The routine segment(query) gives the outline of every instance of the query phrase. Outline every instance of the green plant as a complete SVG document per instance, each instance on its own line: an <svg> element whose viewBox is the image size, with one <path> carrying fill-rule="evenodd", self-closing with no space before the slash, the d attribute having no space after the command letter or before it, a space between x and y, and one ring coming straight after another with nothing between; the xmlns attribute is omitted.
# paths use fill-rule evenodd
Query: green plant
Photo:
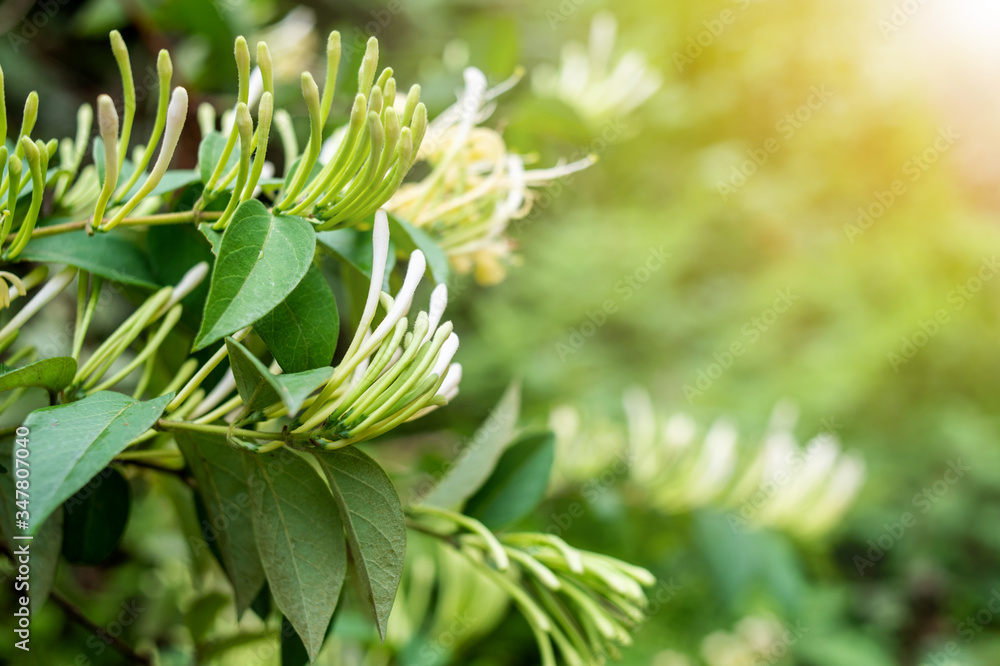
<svg viewBox="0 0 1000 666"><path fill-rule="evenodd" d="M33 610L50 593L60 557L96 564L114 550L127 521L100 508L131 501L120 470L143 470L184 479L186 497L202 514L193 556L212 551L230 581L237 617L252 608L288 655L303 651L312 662L323 649L347 579L353 581L383 640L404 567L408 530L421 532L460 555L523 614L538 642L544 664L556 663L554 646L568 664L594 663L629 641L629 629L641 620L650 573L606 556L580 551L547 534L505 531L542 499L552 463L550 434L517 437L519 391L513 387L458 462L427 496L405 508L382 465L353 445L382 436L447 404L459 391L458 338L445 316L449 258L431 235L379 209L397 193L420 152L429 124L418 85L398 97L391 68L378 71L378 42L370 39L358 75L358 89L346 125L329 133L340 55L340 35L330 33L323 89L307 72L301 78L310 136L300 151L288 113L274 107L272 65L266 43L257 44L255 72L243 37L234 44L238 86L235 108L218 119L211 105L196 111L202 133L196 170L169 170L189 113L185 88L171 89L172 65L166 50L159 53L157 116L146 146L131 146L137 102L129 54L119 33L110 33L124 92L121 114L107 94L98 98L94 163L83 165L95 115L89 105L80 108L75 139L32 140L39 96L29 95L16 141L0 149L2 218L3 304L17 310L0 331L0 350L10 350L0 371L1 410L25 415L21 424L8 427L0 523L10 555L19 536L34 536ZM447 142L419 195L450 211L440 239L493 223L486 240L493 242L524 198L525 181L515 184L518 206L490 191L484 206L463 207L466 193L453 186L472 162L462 136ZM43 354L30 342L32 320L76 281L76 316L61 354ZM239 631L223 646L192 629L188 647L197 660L208 661L258 636ZM132 311L104 336L91 334L113 291ZM436 283L425 311L410 312L427 267ZM275 133L283 146L283 176L264 177ZM132 661L147 664L154 647L138 653L120 642L114 646ZM35 408L34 387L45 389L50 406ZM489 208L507 205L500 228ZM6 136L6 108L0 103L0 134ZM402 277L393 269L399 257L407 259ZM545 172L545 180L569 171Z"/></svg>

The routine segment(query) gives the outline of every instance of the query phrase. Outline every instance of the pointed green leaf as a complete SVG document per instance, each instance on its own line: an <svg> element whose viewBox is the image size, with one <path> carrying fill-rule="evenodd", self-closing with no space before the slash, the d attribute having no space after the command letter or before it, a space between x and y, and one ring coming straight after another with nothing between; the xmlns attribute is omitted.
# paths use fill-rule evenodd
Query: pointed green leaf
<svg viewBox="0 0 1000 666"><path fill-rule="evenodd" d="M491 529L500 529L517 522L533 510L545 495L555 455L555 439L552 432L525 435L509 447L500 459L493 473L482 487L466 503L464 513L478 520Z"/></svg>
<svg viewBox="0 0 1000 666"><path fill-rule="evenodd" d="M199 172L192 169L182 169L180 170L168 170L163 176L148 196L152 197L170 193L199 181ZM145 182L145 178L141 177L127 195L129 198L140 189Z"/></svg>
<svg viewBox="0 0 1000 666"><path fill-rule="evenodd" d="M284 371L294 373L330 365L336 349L339 330L339 316L334 295L321 270L316 264L312 264L301 282L278 306L254 324L254 330L264 342Z"/></svg>
<svg viewBox="0 0 1000 666"><path fill-rule="evenodd" d="M448 473L440 482L420 503L448 509L458 508L481 487L492 472L503 452L513 439L520 410L520 385L515 381L508 388L485 422L476 432L463 453Z"/></svg>
<svg viewBox="0 0 1000 666"><path fill-rule="evenodd" d="M242 454L228 445L222 435L183 433L176 436L177 443L197 483L198 491L207 514L208 525L203 526L202 535L207 540L213 540L219 551L224 568L234 587L237 611L240 616L251 605L264 584L265 576L254 536L248 486L243 468Z"/></svg>
<svg viewBox="0 0 1000 666"><path fill-rule="evenodd" d="M274 375L252 354L238 342L230 338L225 338L238 391L244 402L244 413L247 414L264 408L281 400L289 414L295 414L309 395L328 380L334 371L330 366L293 374Z"/></svg>
<svg viewBox="0 0 1000 666"><path fill-rule="evenodd" d="M220 132L214 131L204 137L199 146L198 155L198 170L202 183L207 184L224 150L228 138ZM237 165L239 158L239 150L238 145L230 154L223 172L224 174Z"/></svg>
<svg viewBox="0 0 1000 666"><path fill-rule="evenodd" d="M151 271L146 253L125 233L107 233L88 236L85 231L81 230L32 239L17 260L21 260L70 265L85 270L114 282L155 289L160 287Z"/></svg>
<svg viewBox="0 0 1000 666"><path fill-rule="evenodd" d="M199 230L210 244L213 255L217 256L221 245L222 233L211 228L213 224L205 222L198 225Z"/></svg>
<svg viewBox="0 0 1000 666"><path fill-rule="evenodd" d="M147 232L147 242L151 267L158 282L165 285L177 285L189 270L201 262L205 262L210 266L214 264L215 257L205 237L192 225L152 225ZM208 292L209 282L206 278L192 290L181 302L183 306L182 319L195 329L199 324Z"/></svg>
<svg viewBox="0 0 1000 666"><path fill-rule="evenodd" d="M345 579L347 559L344 535L336 504L326 484L309 463L291 451L284 449L274 453L243 455L253 509L254 532L270 589L276 604L295 629L313 661L321 648Z"/></svg>
<svg viewBox="0 0 1000 666"><path fill-rule="evenodd" d="M205 307L202 324L193 346L195 351L256 321L280 304L302 279L312 262L316 240L312 225L304 218L284 215L272 216L259 201L251 200L241 204L222 237Z"/></svg>
<svg viewBox="0 0 1000 666"><path fill-rule="evenodd" d="M447 256L443 249L423 230L407 222L392 215L389 215L390 232L398 247L409 254L416 249L421 250L425 257L435 283L440 284L446 283L449 277L450 268Z"/></svg>
<svg viewBox="0 0 1000 666"><path fill-rule="evenodd" d="M400 580L406 548L406 527L400 500L392 483L382 468L374 460L353 446L335 451L313 452L329 481L344 524L348 543L363 591L372 608L381 638L385 639L386 626Z"/></svg>
<svg viewBox="0 0 1000 666"><path fill-rule="evenodd" d="M184 613L184 621L195 643L200 643L211 633L218 618L229 607L230 599L228 595L218 592L209 592L195 599Z"/></svg>
<svg viewBox="0 0 1000 666"><path fill-rule="evenodd" d="M316 234L319 247L327 253L337 259L341 266L351 271L358 277L363 278L366 289L371 280L373 257L372 232L353 229L340 229L329 231L323 231ZM396 262L396 255L394 238L390 238L383 289L389 292L389 279Z"/></svg>
<svg viewBox="0 0 1000 666"><path fill-rule="evenodd" d="M30 532L34 533L44 520L62 503L88 482L134 439L154 425L172 398L172 393L142 403L120 393L103 391L91 395L77 402L36 410L27 417L23 425L30 430L29 442L33 470L31 492L32 519Z"/></svg>
<svg viewBox="0 0 1000 666"><path fill-rule="evenodd" d="M70 357L55 357L41 360L19 368L13 368L0 364L0 392L21 387L41 387L51 392L58 392L70 384L75 376L77 369L76 361Z"/></svg>

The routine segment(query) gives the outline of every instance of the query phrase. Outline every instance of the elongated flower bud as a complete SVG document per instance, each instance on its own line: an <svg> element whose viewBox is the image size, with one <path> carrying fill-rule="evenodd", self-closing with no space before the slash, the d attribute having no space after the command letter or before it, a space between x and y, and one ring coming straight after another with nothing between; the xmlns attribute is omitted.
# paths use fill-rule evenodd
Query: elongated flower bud
<svg viewBox="0 0 1000 666"><path fill-rule="evenodd" d="M143 185L102 229L109 230L116 226L144 199L150 194L161 180L166 172L171 161L187 117L188 101L187 91L181 87L177 87L174 91L166 113L165 129L161 149L153 168Z"/></svg>

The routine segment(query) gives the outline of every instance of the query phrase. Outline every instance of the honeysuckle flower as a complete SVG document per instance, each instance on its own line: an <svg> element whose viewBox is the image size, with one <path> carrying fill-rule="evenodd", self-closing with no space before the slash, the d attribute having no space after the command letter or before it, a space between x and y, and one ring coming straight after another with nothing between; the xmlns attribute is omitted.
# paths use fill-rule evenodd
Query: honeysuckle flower
<svg viewBox="0 0 1000 666"><path fill-rule="evenodd" d="M776 618L765 616L748 616L739 621L732 632L716 631L703 639L701 647L701 656L709 666L740 666L773 661L775 653L788 638L782 638L787 635L786 628Z"/></svg>
<svg viewBox="0 0 1000 666"><path fill-rule="evenodd" d="M374 437L447 403L457 395L462 366L451 362L459 343L450 321L441 322L447 303L447 287L442 284L433 289L428 309L417 314L411 327L407 317L415 291L425 271L426 261L419 249L412 254L402 286L394 298L382 291L389 252L388 216L381 210L376 214L373 235L373 263L368 295L359 325L345 355L320 393L302 415L296 433L314 431L333 448ZM386 312L380 322L372 329L379 306Z"/></svg>
<svg viewBox="0 0 1000 666"><path fill-rule="evenodd" d="M756 526L780 529L804 539L818 538L834 527L853 503L865 480L865 462L856 454L844 454L835 437L821 433L803 447L792 434L797 412L787 402L776 406L762 445L752 452L739 443L736 430L726 419L715 422L701 438L694 420L682 413L663 419L658 418L648 394L639 388L625 393L624 403L627 420L627 436L605 422L590 420L584 424L577 410L565 407L552 411L549 422L557 437L556 486L584 482L600 476L610 469L646 493L649 501L661 511L676 513L707 506L725 512L734 527Z"/></svg>
<svg viewBox="0 0 1000 666"><path fill-rule="evenodd" d="M67 267L48 280L45 284L14 316L0 331L0 350L5 349L17 336L21 327L43 307L59 294L71 283L77 272L76 267Z"/></svg>
<svg viewBox="0 0 1000 666"><path fill-rule="evenodd" d="M13 299L19 296L26 296L27 294L23 281L16 275L7 271L0 271L0 309L6 309L10 304Z"/></svg>
<svg viewBox="0 0 1000 666"><path fill-rule="evenodd" d="M291 10L282 19L261 31L257 36L257 40L267 44L275 64L273 72L276 82L288 82L297 80L303 71L310 71L316 63L316 53L320 45L320 38L316 31L316 18L313 9L299 6ZM256 99L251 93L251 103ZM263 89L256 93L258 98ZM254 85L251 78L251 91Z"/></svg>
<svg viewBox="0 0 1000 666"><path fill-rule="evenodd" d="M470 568L462 567L457 571L490 580L525 617L532 628L545 664L554 664L554 648L558 649L567 664L601 664L606 656L618 654L617 645L628 646L632 641L629 631L645 619L647 600L644 589L657 582L650 572L612 557L574 548L555 535L527 532L495 534L475 518L423 503L410 507L411 519L423 526L426 533L449 537L449 546L463 556ZM422 618L429 610L424 606L413 608ZM439 577L446 582L450 573L440 572Z"/></svg>
<svg viewBox="0 0 1000 666"><path fill-rule="evenodd" d="M263 431L240 430L239 439L231 440L259 452L293 441L333 450L378 436L450 402L458 394L462 366L452 361L460 343L450 321L441 322L447 305L447 288L442 284L433 289L428 308L409 318L412 301L426 269L426 260L419 250L412 253L402 285L394 296L382 291L388 265L389 227L384 210L375 215L371 280L361 320L349 346L341 360L297 408L280 401L261 407L258 422L287 420L279 439ZM199 386L227 356L227 346L223 346L195 372L195 364L167 408L167 412L205 425L223 418L232 423L237 416L248 416L239 409L243 403L240 395L230 397L240 379L229 372L207 395ZM274 444L261 446L249 443L260 432ZM231 336L235 342L249 335L249 327ZM275 362L268 371L279 376L281 369Z"/></svg>
<svg viewBox="0 0 1000 666"><path fill-rule="evenodd" d="M98 226L99 230L106 231L114 228L130 213L146 199L163 178L171 161L186 120L188 105L188 93L183 87L176 87L173 92L165 114L165 129L159 155L152 169L143 184L127 202L118 209L108 221ZM100 219L95 215L95 222L100 223Z"/></svg>
<svg viewBox="0 0 1000 666"><path fill-rule="evenodd" d="M610 12L602 12L595 15L592 21L589 43L587 47L575 42L568 43L563 47L559 69L543 64L532 72L532 87L541 96L557 98L576 110L579 116L597 127L615 118L628 114L644 102L658 90L662 83L661 75L649 66L644 56L636 50L628 50L616 62L613 58L617 29L617 20Z"/></svg>
<svg viewBox="0 0 1000 666"><path fill-rule="evenodd" d="M528 215L535 201L537 188L590 166L594 156L544 169L526 169L524 156L509 152L500 132L477 126L493 112L492 100L517 82L519 74L493 88L488 88L484 74L473 67L464 71L465 86L457 101L429 124L417 158L427 162L432 171L422 181L403 185L387 203L386 208L412 224L428 231L448 254L454 267L463 274L474 270L478 282L492 285L504 279L507 265L512 262L513 242L505 235L510 222Z"/></svg>
<svg viewBox="0 0 1000 666"><path fill-rule="evenodd" d="M160 346L180 319L182 308L180 301L198 286L208 274L208 263L202 262L188 270L176 286L165 286L147 298L145 302L92 352L86 360L80 362L73 382L67 391L72 392L79 390L95 392L109 389L123 380L132 372L158 352ZM112 363L126 352L144 331L149 331L148 339L142 349L121 368L115 368L116 372L109 378L103 379L112 369ZM74 341L74 357L79 357L83 336L86 332L86 325L81 325ZM100 295L100 283L96 283L90 302L95 304ZM156 331L151 329L157 324Z"/></svg>
<svg viewBox="0 0 1000 666"><path fill-rule="evenodd" d="M653 408L646 393L634 390L625 397L632 445L648 456L648 462L633 466L633 477L647 488L661 508L677 511L713 504L728 509L734 524L774 527L808 538L818 537L834 526L853 501L864 480L864 463L855 455L842 453L839 444L831 434L821 434L801 448L792 433L796 418L795 411L789 404L778 404L763 444L754 458L740 470L735 428L723 422L715 424L697 444L688 420L671 419L661 436L650 436Z"/></svg>

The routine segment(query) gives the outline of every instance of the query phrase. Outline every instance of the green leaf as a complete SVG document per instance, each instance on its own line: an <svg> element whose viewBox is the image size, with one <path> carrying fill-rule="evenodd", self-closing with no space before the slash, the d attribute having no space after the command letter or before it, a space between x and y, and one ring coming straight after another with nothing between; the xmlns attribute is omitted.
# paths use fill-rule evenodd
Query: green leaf
<svg viewBox="0 0 1000 666"><path fill-rule="evenodd" d="M177 443L195 479L209 523L203 527L201 536L217 546L226 572L234 588L237 612L239 616L251 605L264 584L265 574L257 550L253 530L249 490L243 467L242 454L228 445L222 435L183 433L176 436Z"/></svg>
<svg viewBox="0 0 1000 666"><path fill-rule="evenodd" d="M184 613L184 621L195 643L200 643L212 630L218 618L228 606L230 601L229 596L219 592L210 592L196 598Z"/></svg>
<svg viewBox="0 0 1000 666"><path fill-rule="evenodd" d="M205 238L209 241L213 255L218 256L219 249L221 245L222 237L222 233L213 229L211 222L198 224L198 228Z"/></svg>
<svg viewBox="0 0 1000 666"><path fill-rule="evenodd" d="M77 371L77 365L75 359L68 357L54 357L35 362L20 368L13 368L0 364L0 392L21 387L42 387L51 392L58 392L71 383Z"/></svg>
<svg viewBox="0 0 1000 666"><path fill-rule="evenodd" d="M254 330L267 346L285 372L299 372L330 365L336 350L339 331L339 317L336 300L330 287L320 268L314 262L298 285L280 304L254 324Z"/></svg>
<svg viewBox="0 0 1000 666"><path fill-rule="evenodd" d="M199 146L198 155L198 170L203 184L207 184L224 150L228 138L218 131L213 131L203 138ZM239 158L239 148L237 145L230 154L223 175L237 165Z"/></svg>
<svg viewBox="0 0 1000 666"><path fill-rule="evenodd" d="M92 155L97 172L100 186L103 186L105 178L105 163L104 146L102 137L98 136L94 138L92 146ZM135 165L131 160L126 158L119 169L117 184L122 185L130 178L135 169ZM31 182L29 179L29 187Z"/></svg>
<svg viewBox="0 0 1000 666"><path fill-rule="evenodd" d="M301 638L311 659L315 661L338 601L346 573L347 558L343 529L335 502L326 484L307 461L287 449L275 453L243 455L253 509L254 532L271 592L277 605Z"/></svg>
<svg viewBox="0 0 1000 666"><path fill-rule="evenodd" d="M214 264L215 258L210 246L203 235L191 225L155 225L150 227L147 234L150 261L155 277L160 284L169 285L176 285L190 269L200 262L206 262L210 266ZM208 280L204 280L181 301L183 308L182 319L194 328L198 327L209 287Z"/></svg>
<svg viewBox="0 0 1000 666"><path fill-rule="evenodd" d="M155 290L160 286L152 274L146 254L123 233L105 233L88 236L84 230L32 239L21 254L19 260L71 265L103 277L113 282L128 284Z"/></svg>
<svg viewBox="0 0 1000 666"><path fill-rule="evenodd" d="M151 192L149 196L158 196L170 193L199 181L199 172L192 169L186 169L182 170L170 170L166 172ZM145 178L141 177L137 182L133 190L129 192L129 196L135 193L145 182Z"/></svg>
<svg viewBox="0 0 1000 666"><path fill-rule="evenodd" d="M316 240L312 225L304 218L284 215L272 216L259 201L251 200L240 205L222 237L206 303L201 327L193 345L195 351L258 320L280 304L303 278L312 262Z"/></svg>
<svg viewBox="0 0 1000 666"><path fill-rule="evenodd" d="M508 388L485 422L477 431L462 455L443 479L420 503L448 509L458 508L483 485L492 472L502 454L513 439L520 410L520 383L514 382Z"/></svg>
<svg viewBox="0 0 1000 666"><path fill-rule="evenodd" d="M317 232L316 237L320 247L339 261L341 266L354 272L357 276L362 278L366 286L370 283L372 274L373 252L371 231L358 231L354 229L343 229L330 231ZM395 265L396 257L394 239L390 238L385 276L383 283L383 290L389 291L389 278Z"/></svg>
<svg viewBox="0 0 1000 666"><path fill-rule="evenodd" d="M424 231L392 215L388 215L391 236L395 239L397 246L402 250L409 253L416 249L421 250L425 257L435 283L439 284L446 283L449 277L450 268L447 256L443 249Z"/></svg>
<svg viewBox="0 0 1000 666"><path fill-rule="evenodd" d="M107 467L67 500L63 505L66 519L63 526L63 556L70 562L75 564L98 565L108 558L115 550L125 530L131 503L131 494L128 482L119 471L111 467Z"/></svg>
<svg viewBox="0 0 1000 666"><path fill-rule="evenodd" d="M555 438L552 432L543 432L524 436L509 447L500 459L493 473L482 487L468 501L464 509L465 514L477 519L492 530L500 529L517 522L531 512L544 497L555 456Z"/></svg>
<svg viewBox="0 0 1000 666"><path fill-rule="evenodd" d="M298 373L274 376L257 358L238 342L229 337L225 339L238 391L244 403L244 415L260 410L280 400L288 410L288 414L293 415L299 410L304 400L317 388L326 382L334 371L330 366Z"/></svg>
<svg viewBox="0 0 1000 666"><path fill-rule="evenodd" d="M31 431L28 438L33 470L31 491L32 533L62 503L88 482L134 439L150 428L158 419L173 396L172 393L142 403L120 393L101 391L74 403L40 409L31 413L23 424Z"/></svg>
<svg viewBox="0 0 1000 666"><path fill-rule="evenodd" d="M366 599L371 605L381 638L385 640L386 626L402 573L406 546L406 526L400 500L392 483L382 468L374 460L353 446L335 451L313 452L329 481L346 530L348 544Z"/></svg>

